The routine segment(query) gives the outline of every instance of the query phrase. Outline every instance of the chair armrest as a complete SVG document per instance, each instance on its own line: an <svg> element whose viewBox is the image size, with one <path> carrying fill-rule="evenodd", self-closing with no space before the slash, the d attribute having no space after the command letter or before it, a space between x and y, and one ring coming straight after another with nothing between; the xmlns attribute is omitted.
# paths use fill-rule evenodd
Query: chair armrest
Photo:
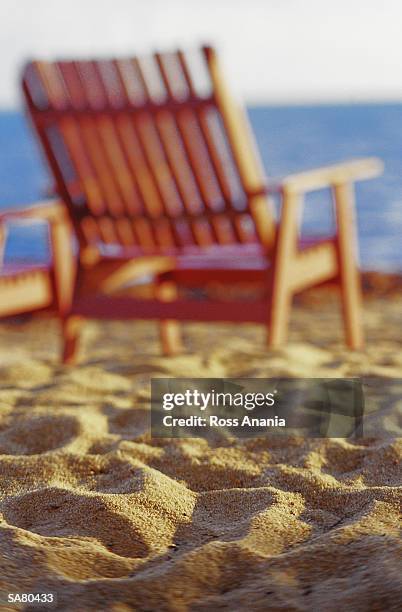
<svg viewBox="0 0 402 612"><path fill-rule="evenodd" d="M53 200L43 201L24 207L17 207L4 210L0 210L0 224L20 220L28 220L59 221L65 220L65 210L63 205L59 199L55 199Z"/></svg>
<svg viewBox="0 0 402 612"><path fill-rule="evenodd" d="M342 163L336 164L286 176L280 181L280 185L283 190L294 192L303 192L319 190L328 187L343 184L360 180L373 178L381 174L384 166L381 160L377 158L366 158L353 160Z"/></svg>

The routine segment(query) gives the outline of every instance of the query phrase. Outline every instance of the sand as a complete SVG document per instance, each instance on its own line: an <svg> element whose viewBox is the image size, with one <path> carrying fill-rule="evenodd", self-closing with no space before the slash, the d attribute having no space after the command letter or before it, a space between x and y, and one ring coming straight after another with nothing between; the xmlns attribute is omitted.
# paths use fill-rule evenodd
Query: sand
<svg viewBox="0 0 402 612"><path fill-rule="evenodd" d="M149 431L149 381L152 376L232 377L307 376L362 376L373 381L385 410L402 402L402 367L402 299L373 299L365 305L369 347L362 353L350 353L343 347L337 310L330 304L296 308L289 346L275 353L265 350L263 329L257 326L185 325L186 355L170 358L160 356L154 323L88 323L85 328L80 367L65 367L58 363L58 330L56 321L42 317L0 324L0 592L54 591L58 599L57 610L326 610L400 610L402 606L402 549L399 537L401 438L397 436L398 416L389 414L387 435L356 440L273 437L269 439L221 440L212 444L200 439L151 439ZM17 609L4 604L0 610Z"/></svg>

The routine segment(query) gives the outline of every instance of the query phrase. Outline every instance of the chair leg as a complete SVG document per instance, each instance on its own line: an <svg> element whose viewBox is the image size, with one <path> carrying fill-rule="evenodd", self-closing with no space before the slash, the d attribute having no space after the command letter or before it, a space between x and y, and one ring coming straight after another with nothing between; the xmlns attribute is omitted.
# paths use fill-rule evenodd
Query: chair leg
<svg viewBox="0 0 402 612"><path fill-rule="evenodd" d="M342 306L346 339L347 345L353 350L358 350L364 347L364 337L362 323L362 299L360 275L356 261L356 243L354 227L354 195L352 186L348 184L341 184L334 187L338 229L338 240L339 264Z"/></svg>
<svg viewBox="0 0 402 612"><path fill-rule="evenodd" d="M63 339L63 351L62 360L64 364L75 364L81 326L82 324L82 318L77 316L72 315L65 318L62 323Z"/></svg>
<svg viewBox="0 0 402 612"><path fill-rule="evenodd" d="M363 348L364 344L364 339L361 316L361 298L358 277L357 277L352 280L354 281L349 280L347 284L343 281L341 289L342 301L342 308L343 312L346 342L349 348L353 350L359 350Z"/></svg>
<svg viewBox="0 0 402 612"><path fill-rule="evenodd" d="M268 318L268 347L276 348L282 345L287 341L289 321L293 295L291 286L292 266L296 253L298 229L298 214L300 210L301 198L299 194L284 190L281 214L273 255L271 277L268 284L270 299Z"/></svg>
<svg viewBox="0 0 402 612"><path fill-rule="evenodd" d="M184 347L183 348L180 325L176 320L161 320L159 323L159 331L163 354L170 356L181 353ZM178 298L178 292L177 285L171 281L157 281L155 289L155 297L161 301L172 301Z"/></svg>
<svg viewBox="0 0 402 612"><path fill-rule="evenodd" d="M288 335L289 322L292 300L292 296L283 279L278 279L277 285L272 293L271 298L268 316L268 333L267 342L269 347L273 349L277 348L286 343Z"/></svg>

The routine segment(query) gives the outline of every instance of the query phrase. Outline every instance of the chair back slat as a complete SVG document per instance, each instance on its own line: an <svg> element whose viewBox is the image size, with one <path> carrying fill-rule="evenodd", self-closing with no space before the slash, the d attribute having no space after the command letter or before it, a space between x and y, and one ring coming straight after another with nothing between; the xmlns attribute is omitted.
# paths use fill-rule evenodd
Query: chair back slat
<svg viewBox="0 0 402 612"><path fill-rule="evenodd" d="M91 138L88 139L88 127L86 118L71 117L67 111L60 116L59 122L52 122L42 127L42 138L48 142L63 176L65 185L74 204L76 204L73 191L73 185L77 182L82 186L84 193L78 193L78 196L85 196L85 202L91 212L95 215L103 214L106 210L105 201L109 195L106 182L106 190L104 176L99 180L96 171L96 159L94 163L93 154L94 146ZM50 108L56 108L62 110L70 104L74 107L83 106L85 98L76 96L79 90L77 82L78 75L72 63L62 65L40 62L36 62L35 68L44 91L47 97L47 103ZM71 160L70 167L74 168L73 172L66 170L65 159Z"/></svg>
<svg viewBox="0 0 402 612"><path fill-rule="evenodd" d="M182 140L189 164L199 191L204 209L209 209L221 212L227 208L227 190L222 180L222 174L217 163L216 149L211 146L211 140L200 119L203 115L205 109L200 109L199 113L194 109L184 107L176 112L175 118L178 132ZM178 52L174 54L156 54L156 58L168 95L179 102L181 96L195 93L190 74L182 53ZM219 243L232 242L236 240L236 227L221 218L218 214L210 228Z"/></svg>
<svg viewBox="0 0 402 612"><path fill-rule="evenodd" d="M217 142L214 137L213 124L213 118L219 121L219 116L216 108L206 107L208 108L200 108L195 114L195 119L202 135L212 164L215 172L217 181L225 200L230 202L233 195L226 171L225 159L220 155L223 151L219 144L224 144L225 140L225 134L220 134ZM187 88L192 96L196 96L196 91L192 75L188 65L188 61L185 55L182 51L178 51L177 56Z"/></svg>
<svg viewBox="0 0 402 612"><path fill-rule="evenodd" d="M92 117L83 117L78 120L80 125L83 141L103 194L104 200L105 213L109 213L114 217L120 217L125 211L125 197L140 211L142 207L138 203L138 194L130 177L128 186L129 194L125 193L126 183L121 177L126 165L124 157L121 153L121 148L116 141L116 136L113 123L107 115L100 112ZM85 62L73 62L65 67L70 75L68 82L72 86L69 90L71 100L75 98L86 108L90 108L96 111L105 108L108 102L94 62Z"/></svg>
<svg viewBox="0 0 402 612"><path fill-rule="evenodd" d="M256 164L253 168L253 152L242 149L253 146L236 132L234 113L229 104L228 95L219 80L216 57L210 49L206 49L198 56L198 65L203 62L204 88L200 94L199 68L195 71L193 58L180 51L141 58L127 58L87 61L33 62L24 70L23 83L28 108L56 180L58 189L67 205L83 246L104 244L138 247L146 252L179 250L184 247L254 242L269 235L261 227L261 215L254 214L252 192L262 188L264 179ZM272 227L273 219L265 210L265 222Z"/></svg>
<svg viewBox="0 0 402 612"><path fill-rule="evenodd" d="M203 53L208 65L216 102L233 157L240 182L246 194L258 193L264 181L264 175L261 162L246 115L235 102L231 96L222 75L217 55L214 49L210 47L203 47ZM264 195L254 195L248 197L248 204L259 239L269 252L274 244L276 228L272 205Z"/></svg>
<svg viewBox="0 0 402 612"><path fill-rule="evenodd" d="M170 90L159 62L157 56L144 63L136 62L137 68L146 102L150 103L160 100L162 105L158 112L153 113L144 111L144 115L138 126L144 136L143 140L148 150L150 160L164 193L165 211L169 217L173 219L182 213L197 214L203 210L202 198L196 178L192 170L182 136L173 111L163 105L165 101L172 99ZM190 244L204 244L208 241L198 227L199 221L190 222L188 236L191 240ZM173 220L179 244L181 237Z"/></svg>

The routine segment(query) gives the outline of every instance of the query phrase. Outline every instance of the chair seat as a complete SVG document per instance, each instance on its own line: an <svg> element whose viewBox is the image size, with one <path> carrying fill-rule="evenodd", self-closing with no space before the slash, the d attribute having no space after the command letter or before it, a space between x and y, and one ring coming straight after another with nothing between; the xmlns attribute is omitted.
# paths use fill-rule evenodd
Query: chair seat
<svg viewBox="0 0 402 612"><path fill-rule="evenodd" d="M178 249L168 249L170 248L161 249L145 250L136 246L131 246L127 247L117 244L105 244L103 243L97 246L100 254L103 259L127 260L140 257L163 256L181 259L185 257L193 257L199 259L215 258L216 259L226 258L226 259L250 257L266 257L264 249L261 244L257 243L218 245L213 245L204 247L196 246L189 246Z"/></svg>
<svg viewBox="0 0 402 612"><path fill-rule="evenodd" d="M37 272L49 272L51 267L50 264L46 264L14 263L4 263L0 268L0 278L6 278L15 277L32 273Z"/></svg>
<svg viewBox="0 0 402 612"><path fill-rule="evenodd" d="M170 278L180 285L195 287L213 282L231 284L235 282L264 283L267 279L267 271L270 266L269 260L260 245L249 245L245 248L241 246L229 248L223 247L212 249L207 253L197 254L184 254L176 258L176 267L170 272L166 273L165 278Z"/></svg>
<svg viewBox="0 0 402 612"><path fill-rule="evenodd" d="M215 261L221 268L225 265L232 265L238 267L249 266L250 260L265 262L269 261L265 249L261 243L255 242L241 244L237 243L224 245L218 244L203 247L197 246L189 246L179 249L157 249L144 251L141 247L133 246L126 247L119 244L108 244L102 243L98 245L99 252L102 259L111 260L128 260L141 257L164 256L173 258L178 262L187 262L202 266L202 262L208 262ZM302 250L309 248L327 240L328 238L318 237L304 237L300 239L298 247Z"/></svg>
<svg viewBox="0 0 402 612"><path fill-rule="evenodd" d="M124 247L117 245L101 245L100 249L103 265L107 262L112 266L124 262L135 261L140 262L142 258L166 258L166 262L160 271L149 269L151 275L155 274L162 280L171 280L186 287L196 287L206 283L216 282L225 284L240 283L266 284L271 262L264 247L259 243L238 244L214 245L206 247L189 246L177 251L160 250L146 253L138 247ZM311 251L329 240L317 237L315 238L304 238L300 240L298 245L300 253Z"/></svg>
<svg viewBox="0 0 402 612"><path fill-rule="evenodd" d="M193 254L186 252L176 258L176 264L174 269L161 276L165 279L169 278L180 284L193 287L206 283L215 282L230 284L237 282L267 284L267 273L271 266L271 262L261 244L246 244L248 245L221 246ZM328 241L320 239L304 239L300 241L299 248L301 253L318 246Z"/></svg>

